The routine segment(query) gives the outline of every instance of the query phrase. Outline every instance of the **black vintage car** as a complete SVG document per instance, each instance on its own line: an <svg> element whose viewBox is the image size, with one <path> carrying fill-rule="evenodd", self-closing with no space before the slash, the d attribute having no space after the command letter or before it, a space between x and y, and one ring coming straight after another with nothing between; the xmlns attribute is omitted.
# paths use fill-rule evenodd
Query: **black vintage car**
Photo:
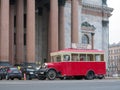
<svg viewBox="0 0 120 90"><path fill-rule="evenodd" d="M37 78L36 73L36 69L32 67L25 67L21 69L23 76L24 78L24 73L26 75L26 79L29 80L36 78Z"/></svg>

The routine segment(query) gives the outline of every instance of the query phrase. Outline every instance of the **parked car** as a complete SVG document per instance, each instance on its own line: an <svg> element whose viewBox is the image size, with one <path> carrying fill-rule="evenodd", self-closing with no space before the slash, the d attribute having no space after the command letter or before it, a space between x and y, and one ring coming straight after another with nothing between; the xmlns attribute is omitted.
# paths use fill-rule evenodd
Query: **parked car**
<svg viewBox="0 0 120 90"><path fill-rule="evenodd" d="M4 68L0 68L0 80L5 79L6 75L6 69Z"/></svg>
<svg viewBox="0 0 120 90"><path fill-rule="evenodd" d="M34 79L32 78L37 78L36 73L36 69L32 67L26 67L21 69L22 71L23 77L25 73L26 76L26 79L29 80Z"/></svg>
<svg viewBox="0 0 120 90"><path fill-rule="evenodd" d="M19 69L18 71L18 68L14 67L11 67L7 69L6 79L9 80L9 79L14 80L14 78L18 78L20 81L22 78L22 73Z"/></svg>

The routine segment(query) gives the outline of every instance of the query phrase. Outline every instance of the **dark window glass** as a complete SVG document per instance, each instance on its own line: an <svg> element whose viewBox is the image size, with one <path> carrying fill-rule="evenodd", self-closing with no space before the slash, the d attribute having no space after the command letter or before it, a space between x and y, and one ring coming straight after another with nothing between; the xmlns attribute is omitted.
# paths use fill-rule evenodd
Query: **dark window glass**
<svg viewBox="0 0 120 90"><path fill-rule="evenodd" d="M83 35L82 38L82 44L89 44L89 37L87 35Z"/></svg>

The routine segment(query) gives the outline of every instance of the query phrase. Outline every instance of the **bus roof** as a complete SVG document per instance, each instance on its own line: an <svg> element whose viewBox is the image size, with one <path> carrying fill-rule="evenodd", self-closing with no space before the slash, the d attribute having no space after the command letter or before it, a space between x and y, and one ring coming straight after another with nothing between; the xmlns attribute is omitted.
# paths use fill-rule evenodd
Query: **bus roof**
<svg viewBox="0 0 120 90"><path fill-rule="evenodd" d="M58 54L67 53L65 54L70 53L75 53L88 54L104 54L104 51L103 50L91 49L80 49L72 48L68 48L66 49L65 49L54 52L51 53L52 56L56 54L56 55Z"/></svg>

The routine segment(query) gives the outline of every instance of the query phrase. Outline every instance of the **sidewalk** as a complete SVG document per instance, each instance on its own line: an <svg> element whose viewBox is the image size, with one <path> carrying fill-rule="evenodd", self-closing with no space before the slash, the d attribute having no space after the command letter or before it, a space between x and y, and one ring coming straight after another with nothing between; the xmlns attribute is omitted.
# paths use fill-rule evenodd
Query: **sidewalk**
<svg viewBox="0 0 120 90"><path fill-rule="evenodd" d="M109 80L113 79L117 79L120 80L120 77L105 77L105 79Z"/></svg>

